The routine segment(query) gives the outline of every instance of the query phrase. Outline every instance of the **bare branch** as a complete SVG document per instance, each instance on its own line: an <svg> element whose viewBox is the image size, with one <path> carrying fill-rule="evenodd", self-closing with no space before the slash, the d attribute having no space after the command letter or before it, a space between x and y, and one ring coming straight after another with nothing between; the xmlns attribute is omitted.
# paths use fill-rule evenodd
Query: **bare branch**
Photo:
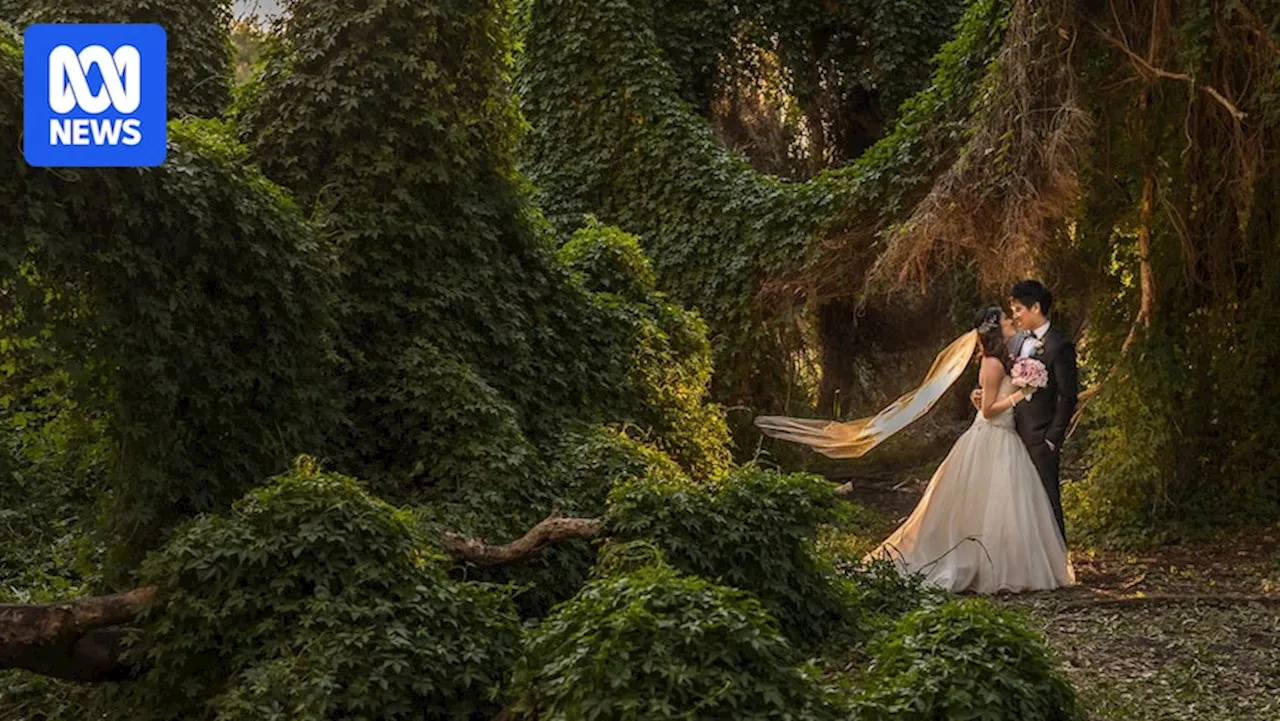
<svg viewBox="0 0 1280 721"><path fill-rule="evenodd" d="M556 509L551 514L520 538L507 544L494 546L486 544L481 538L465 538L453 533L444 533L445 548L453 557L482 566L496 566L523 560L534 555L545 546L559 541L591 538L601 529L602 521L595 519L562 517Z"/></svg>
<svg viewBox="0 0 1280 721"><path fill-rule="evenodd" d="M1128 56L1138 67L1140 72L1160 78L1183 81L1206 92L1225 108L1238 121L1243 121L1246 115L1216 89L1209 85L1198 85L1192 77L1183 73L1172 72L1155 66L1135 52L1122 41L1116 38L1095 22L1093 26L1101 36Z"/></svg>

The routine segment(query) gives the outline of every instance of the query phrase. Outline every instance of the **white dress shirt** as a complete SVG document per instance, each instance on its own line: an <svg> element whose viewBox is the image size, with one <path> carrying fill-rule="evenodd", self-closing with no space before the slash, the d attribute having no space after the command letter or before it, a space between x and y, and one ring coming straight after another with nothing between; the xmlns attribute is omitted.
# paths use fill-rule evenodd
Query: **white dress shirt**
<svg viewBox="0 0 1280 721"><path fill-rule="evenodd" d="M1032 331L1032 336L1025 338L1018 356L1022 358L1029 357L1033 354L1036 342L1043 339L1051 324L1047 320L1042 326Z"/></svg>

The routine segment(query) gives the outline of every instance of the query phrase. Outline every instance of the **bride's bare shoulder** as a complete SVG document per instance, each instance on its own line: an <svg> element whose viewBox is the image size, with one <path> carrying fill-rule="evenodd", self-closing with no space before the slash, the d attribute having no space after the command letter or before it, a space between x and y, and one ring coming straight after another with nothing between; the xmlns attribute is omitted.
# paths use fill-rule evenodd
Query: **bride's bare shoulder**
<svg viewBox="0 0 1280 721"><path fill-rule="evenodd" d="M983 356L981 363L980 371L983 376L997 381L1006 374L1004 365L998 358L991 356Z"/></svg>

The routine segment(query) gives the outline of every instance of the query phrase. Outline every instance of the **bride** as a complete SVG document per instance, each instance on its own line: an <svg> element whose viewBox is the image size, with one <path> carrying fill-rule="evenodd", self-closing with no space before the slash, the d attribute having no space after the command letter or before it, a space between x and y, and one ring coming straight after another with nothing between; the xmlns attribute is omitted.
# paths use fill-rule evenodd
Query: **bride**
<svg viewBox="0 0 1280 721"><path fill-rule="evenodd" d="M1013 407L1024 399L1023 390L1015 390L1010 375L1011 360L1006 346L1015 333L1012 320L996 307L981 310L975 324L982 357L980 370L981 408L970 427L957 441L934 474L921 500L906 520L866 558L890 558L902 572L923 574L925 582L954 592L968 591L985 594L1007 591L1045 590L1073 584L1075 579L1050 503L1029 453L1015 430Z"/></svg>

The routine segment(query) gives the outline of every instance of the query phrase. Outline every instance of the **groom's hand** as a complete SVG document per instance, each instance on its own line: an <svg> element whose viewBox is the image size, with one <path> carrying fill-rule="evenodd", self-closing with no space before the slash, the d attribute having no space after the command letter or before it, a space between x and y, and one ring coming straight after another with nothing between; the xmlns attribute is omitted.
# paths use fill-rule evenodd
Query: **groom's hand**
<svg viewBox="0 0 1280 721"><path fill-rule="evenodd" d="M981 406L982 392L981 388L976 388L971 393L970 399L974 408L980 410Z"/></svg>

